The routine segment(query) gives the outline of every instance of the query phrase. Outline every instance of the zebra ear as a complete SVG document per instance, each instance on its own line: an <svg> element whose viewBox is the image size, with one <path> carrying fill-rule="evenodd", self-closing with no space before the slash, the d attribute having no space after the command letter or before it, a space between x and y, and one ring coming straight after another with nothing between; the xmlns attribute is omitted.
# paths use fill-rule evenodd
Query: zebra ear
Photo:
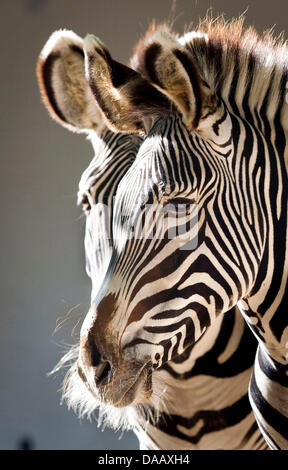
<svg viewBox="0 0 288 470"><path fill-rule="evenodd" d="M188 51L183 47L179 41L167 32L158 30L150 36L148 40L140 52L138 59L141 72L159 91L168 97L182 115L182 119L189 130L197 130L199 126L203 130L205 126L204 120L206 116L216 111L220 104L218 99L211 91L207 84L202 80L197 67Z"/></svg>
<svg viewBox="0 0 288 470"><path fill-rule="evenodd" d="M169 112L171 105L165 96L161 93L137 72L126 66L113 60L109 52L103 43L96 37L88 34L84 40L84 45L86 76L91 89L98 104L106 118L107 124L111 129L118 132L131 133L145 131L146 128L145 121L151 119L155 115Z"/></svg>
<svg viewBox="0 0 288 470"><path fill-rule="evenodd" d="M61 30L53 33L44 47L39 57L37 65L37 73L38 81L43 101L51 116L62 125L72 131L77 132L86 132L92 129L96 130L102 127L104 122L102 114L98 108L85 76L85 71L83 45L83 40L71 31Z"/></svg>

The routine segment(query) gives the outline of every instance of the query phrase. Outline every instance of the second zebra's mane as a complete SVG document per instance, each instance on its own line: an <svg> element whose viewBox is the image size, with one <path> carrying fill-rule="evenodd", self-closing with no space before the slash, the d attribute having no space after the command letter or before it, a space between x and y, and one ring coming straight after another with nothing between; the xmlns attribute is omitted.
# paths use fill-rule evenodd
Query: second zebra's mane
<svg viewBox="0 0 288 470"><path fill-rule="evenodd" d="M191 31L185 33L182 37L173 33L168 25L163 24L157 25L154 21L143 38L138 41L134 50L134 54L130 62L131 67L144 75L146 65L143 60L145 48L149 42L149 38L158 30L163 30L173 35L190 52L203 80L208 83L212 91L219 94L228 105L231 100L231 93L239 111L245 98L246 91L249 91L249 107L251 111L261 111L263 104L266 108L265 112L266 116L272 119L280 108L282 115L281 119L283 127L288 128L288 105L286 97L288 90L288 47L281 34L278 38L274 37L271 30L264 32L261 37L253 27L244 28L244 17L227 22L222 15L215 20L208 16L199 22L198 26Z"/></svg>

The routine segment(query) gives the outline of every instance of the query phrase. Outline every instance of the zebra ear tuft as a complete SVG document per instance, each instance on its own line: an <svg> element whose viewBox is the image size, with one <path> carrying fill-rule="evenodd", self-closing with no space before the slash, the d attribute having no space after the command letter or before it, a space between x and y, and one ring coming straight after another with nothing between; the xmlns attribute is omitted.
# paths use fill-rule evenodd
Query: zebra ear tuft
<svg viewBox="0 0 288 470"><path fill-rule="evenodd" d="M181 44L177 39L167 32L158 30L150 36L141 55L141 71L148 80L162 93L168 97L182 115L182 119L189 130L197 129L201 119L209 112L218 107L218 100L207 85L203 81L190 53Z"/></svg>
<svg viewBox="0 0 288 470"><path fill-rule="evenodd" d="M98 104L106 118L107 124L112 130L125 133L137 133L145 131L145 118L151 118L154 114L168 113L170 105L165 96L161 93L137 72L122 64L113 60L106 46L95 36L88 34L84 40L84 45L86 76L91 90Z"/></svg>
<svg viewBox="0 0 288 470"><path fill-rule="evenodd" d="M53 33L45 45L39 57L37 65L37 73L38 81L43 101L50 115L63 126L74 132L88 132L92 129L96 130L103 126L103 117L97 106L85 77L83 44L83 40L72 31L65 30L61 30Z"/></svg>

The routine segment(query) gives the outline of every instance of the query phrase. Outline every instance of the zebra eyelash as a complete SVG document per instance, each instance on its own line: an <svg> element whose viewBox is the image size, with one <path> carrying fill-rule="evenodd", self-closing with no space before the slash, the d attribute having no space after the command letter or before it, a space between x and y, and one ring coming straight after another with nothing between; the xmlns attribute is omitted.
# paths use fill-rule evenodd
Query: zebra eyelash
<svg viewBox="0 0 288 470"><path fill-rule="evenodd" d="M195 206L196 202L196 200L194 199L190 199L178 197L174 198L168 199L163 203L162 204L164 209L168 207L169 207L169 212L174 212L180 215L185 213L186 214L190 213L191 206Z"/></svg>
<svg viewBox="0 0 288 470"><path fill-rule="evenodd" d="M163 204L163 206L168 205L166 204L171 204L176 206L177 205L186 205L195 204L196 202L196 200L194 199L179 197L175 197L170 199L168 197L166 200Z"/></svg>

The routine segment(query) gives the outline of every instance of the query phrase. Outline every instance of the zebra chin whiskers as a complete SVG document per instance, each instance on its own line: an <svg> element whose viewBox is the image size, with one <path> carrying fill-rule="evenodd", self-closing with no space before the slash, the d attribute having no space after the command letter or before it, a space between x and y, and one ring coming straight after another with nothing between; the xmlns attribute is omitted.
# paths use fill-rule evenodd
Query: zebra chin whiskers
<svg viewBox="0 0 288 470"><path fill-rule="evenodd" d="M79 344L76 344L63 356L50 373L50 375L66 370L61 389L61 405L66 404L69 409L73 410L76 415L81 419L86 418L90 421L95 421L98 427L104 428L109 427L117 431L135 430L139 425L139 416L140 416L154 425L156 425L160 418L160 414L163 410L168 416L168 398L166 394L167 389L163 385L159 388L153 384L153 392L148 403L136 405L128 406L124 408L117 408L112 405L104 404L90 393L88 389L80 377L77 370L77 361L79 353Z"/></svg>
<svg viewBox="0 0 288 470"><path fill-rule="evenodd" d="M108 426L116 430L129 430L135 427L133 424L135 411L130 407L120 409L103 403L97 400L97 398L91 394L77 372L77 361L79 353L79 345L76 344L63 356L50 373L51 375L62 371L68 368L64 377L61 389L61 405L65 403L70 410L71 408L79 418L86 418L90 421L96 421L98 426L103 428Z"/></svg>

